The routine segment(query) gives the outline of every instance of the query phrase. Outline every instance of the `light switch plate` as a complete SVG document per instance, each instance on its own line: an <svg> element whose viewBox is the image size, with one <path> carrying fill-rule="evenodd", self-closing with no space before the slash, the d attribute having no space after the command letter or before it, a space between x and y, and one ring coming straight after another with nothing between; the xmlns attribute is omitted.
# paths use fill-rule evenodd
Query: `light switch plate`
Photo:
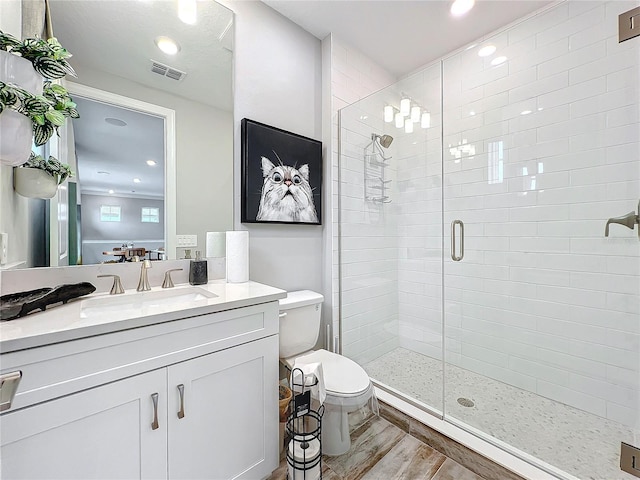
<svg viewBox="0 0 640 480"><path fill-rule="evenodd" d="M177 235L177 247L180 248L197 247L197 235Z"/></svg>
<svg viewBox="0 0 640 480"><path fill-rule="evenodd" d="M0 265L4 265L7 263L8 257L8 234L6 233L0 233Z"/></svg>

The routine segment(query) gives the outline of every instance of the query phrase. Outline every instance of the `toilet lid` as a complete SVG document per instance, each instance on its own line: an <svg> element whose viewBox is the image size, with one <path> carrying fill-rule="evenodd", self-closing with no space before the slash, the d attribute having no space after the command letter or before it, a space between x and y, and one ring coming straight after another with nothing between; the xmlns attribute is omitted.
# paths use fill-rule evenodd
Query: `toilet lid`
<svg viewBox="0 0 640 480"><path fill-rule="evenodd" d="M296 361L303 363L312 363L321 362L324 376L325 387L328 393L340 395L353 395L358 394L366 390L370 384L370 378L361 366L352 360L340 355L321 349L296 358Z"/></svg>

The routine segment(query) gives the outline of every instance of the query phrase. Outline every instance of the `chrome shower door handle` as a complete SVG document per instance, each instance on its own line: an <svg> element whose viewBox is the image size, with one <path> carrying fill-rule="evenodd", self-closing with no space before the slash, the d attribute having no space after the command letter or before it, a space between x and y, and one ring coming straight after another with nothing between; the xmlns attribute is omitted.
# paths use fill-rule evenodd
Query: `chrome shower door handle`
<svg viewBox="0 0 640 480"><path fill-rule="evenodd" d="M455 220L451 222L451 257L453 261L461 261L464 256L464 223L460 220ZM458 257L456 254L456 238L455 229L456 225L460 225L460 254Z"/></svg>

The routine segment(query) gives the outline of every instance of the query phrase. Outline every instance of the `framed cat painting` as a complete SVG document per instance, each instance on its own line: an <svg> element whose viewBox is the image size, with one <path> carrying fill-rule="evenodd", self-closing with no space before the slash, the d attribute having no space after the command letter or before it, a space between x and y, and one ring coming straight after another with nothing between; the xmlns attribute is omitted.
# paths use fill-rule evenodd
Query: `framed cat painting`
<svg viewBox="0 0 640 480"><path fill-rule="evenodd" d="M241 222L248 223L321 224L322 212L322 145L319 141L289 132L245 118L241 121L242 149L242 207Z"/></svg>

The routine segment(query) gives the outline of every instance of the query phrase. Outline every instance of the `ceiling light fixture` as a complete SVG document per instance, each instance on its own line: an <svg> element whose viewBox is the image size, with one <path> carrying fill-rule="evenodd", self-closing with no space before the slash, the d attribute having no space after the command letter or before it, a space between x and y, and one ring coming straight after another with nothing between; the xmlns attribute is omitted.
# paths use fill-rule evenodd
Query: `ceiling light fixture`
<svg viewBox="0 0 640 480"><path fill-rule="evenodd" d="M405 133L409 133L407 134L413 133L414 129L413 124L413 122L410 117L405 119L404 127Z"/></svg>
<svg viewBox="0 0 640 480"><path fill-rule="evenodd" d="M451 14L455 16L459 16L463 15L472 9L475 3L475 0L455 0L451 6L450 10Z"/></svg>
<svg viewBox="0 0 640 480"><path fill-rule="evenodd" d="M421 128L430 128L431 124L431 116L429 112L423 112L421 118Z"/></svg>
<svg viewBox="0 0 640 480"><path fill-rule="evenodd" d="M177 54L180 50L180 46L173 40L168 37L160 36L155 39L155 43L160 50L166 54L173 55Z"/></svg>
<svg viewBox="0 0 640 480"><path fill-rule="evenodd" d="M148 166L155 166L157 164L156 161L152 160L147 160L146 163Z"/></svg>
<svg viewBox="0 0 640 480"><path fill-rule="evenodd" d="M411 121L415 123L419 122L421 117L421 110L420 106L416 105L414 105L411 109Z"/></svg>
<svg viewBox="0 0 640 480"><path fill-rule="evenodd" d="M403 115L399 112L398 111L395 115L395 126L398 128L402 128L404 125L404 120Z"/></svg>
<svg viewBox="0 0 640 480"><path fill-rule="evenodd" d="M506 62L507 58L508 57L503 56L499 56L491 60L491 62L490 62L492 66L497 66Z"/></svg>
<svg viewBox="0 0 640 480"><path fill-rule="evenodd" d="M104 119L105 123L107 123L113 126L122 127L126 126L127 124L126 122L120 119L111 117L108 117Z"/></svg>
<svg viewBox="0 0 640 480"><path fill-rule="evenodd" d="M114 194L114 190L111 189L107 192L110 194Z"/></svg>
<svg viewBox="0 0 640 480"><path fill-rule="evenodd" d="M410 114L411 104L411 100L408 98L403 98L400 103L400 112L403 116L407 116Z"/></svg>
<svg viewBox="0 0 640 480"><path fill-rule="evenodd" d="M139 178L133 178L133 182L136 183L141 183L141 179Z"/></svg>
<svg viewBox="0 0 640 480"><path fill-rule="evenodd" d="M391 105L386 105L384 108L384 121L387 123L391 123L394 119L394 107Z"/></svg>
<svg viewBox="0 0 640 480"><path fill-rule="evenodd" d="M496 47L493 45L487 45L483 47L477 52L480 57L484 57L492 55L496 51Z"/></svg>
<svg viewBox="0 0 640 480"><path fill-rule="evenodd" d="M521 115L527 115L533 112L530 110L525 110L521 112Z"/></svg>
<svg viewBox="0 0 640 480"><path fill-rule="evenodd" d="M178 15L179 19L185 23L190 25L194 25L197 21L197 9L196 0L178 0Z"/></svg>

